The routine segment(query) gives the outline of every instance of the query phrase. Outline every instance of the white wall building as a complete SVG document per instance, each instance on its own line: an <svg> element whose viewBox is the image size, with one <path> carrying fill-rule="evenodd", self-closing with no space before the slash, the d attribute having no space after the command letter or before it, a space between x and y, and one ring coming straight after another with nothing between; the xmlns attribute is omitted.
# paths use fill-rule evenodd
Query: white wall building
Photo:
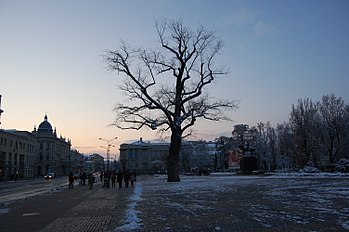
<svg viewBox="0 0 349 232"><path fill-rule="evenodd" d="M37 142L35 137L31 133L26 131L8 130L0 130L0 176L1 180L14 179L16 174L18 178L24 178L26 179L35 177L35 158L37 151Z"/></svg>

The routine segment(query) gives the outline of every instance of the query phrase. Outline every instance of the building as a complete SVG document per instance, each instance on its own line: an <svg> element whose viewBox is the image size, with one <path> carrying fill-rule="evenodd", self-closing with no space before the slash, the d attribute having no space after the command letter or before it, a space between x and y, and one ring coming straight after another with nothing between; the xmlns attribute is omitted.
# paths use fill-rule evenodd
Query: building
<svg viewBox="0 0 349 232"><path fill-rule="evenodd" d="M57 135L56 129L52 130L52 125L49 123L47 115L44 116L44 121L40 123L38 129L34 128L32 132L12 130L0 130L0 180L10 180L16 178L23 178L27 179L42 176L49 172L53 172L58 176L68 175L70 171L77 172L85 169L85 163L84 156L76 150L71 150L71 141Z"/></svg>
<svg viewBox="0 0 349 232"><path fill-rule="evenodd" d="M66 139L62 137L58 137L57 134L56 129L52 130L52 125L49 123L47 115L44 116L44 121L40 123L40 124L37 130L34 126L34 130L32 133L35 137L37 141L38 148L37 149L37 154L35 162L35 170L37 175L40 176L44 175L49 172L54 172L57 176L68 175L71 167L70 168L71 156L70 151L71 145L71 141Z"/></svg>
<svg viewBox="0 0 349 232"><path fill-rule="evenodd" d="M142 174L167 173L167 160L169 153L169 143L163 142L158 143L144 142L141 137L140 140L130 144L120 144L120 163L123 170L127 169L136 171L137 173ZM217 162L217 152L216 143L203 141L183 141L180 153L179 168L181 172L189 172L195 169L214 169Z"/></svg>
<svg viewBox="0 0 349 232"><path fill-rule="evenodd" d="M169 143L159 143L143 142L141 137L140 140L130 144L120 144L120 162L122 170L130 170L134 171L138 174L144 174L165 173L167 170L167 159L169 152Z"/></svg>
<svg viewBox="0 0 349 232"><path fill-rule="evenodd" d="M83 154L79 153L79 151L75 149L71 149L69 153L69 165L68 163L69 168L69 172L78 173L86 169L85 158Z"/></svg>
<svg viewBox="0 0 349 232"><path fill-rule="evenodd" d="M190 158L190 163L191 167L195 167L201 169L205 169L207 168L212 169L216 168L217 164L217 147L215 142L197 141L193 141L191 142L192 146L192 151L193 151Z"/></svg>
<svg viewBox="0 0 349 232"><path fill-rule="evenodd" d="M35 158L37 151L37 142L35 137L31 133L26 131L8 130L0 130L0 179L5 180L17 178L24 178L26 179L35 177Z"/></svg>
<svg viewBox="0 0 349 232"><path fill-rule="evenodd" d="M191 172L195 170L210 169L216 169L218 164L217 155L217 145L215 142L197 141L183 141L182 144L180 154L180 165L181 169L185 172Z"/></svg>
<svg viewBox="0 0 349 232"><path fill-rule="evenodd" d="M83 158L85 158L85 171L88 172L92 172L94 173L103 171L105 169L104 166L104 159L101 155L97 154L93 154L91 155L87 155Z"/></svg>

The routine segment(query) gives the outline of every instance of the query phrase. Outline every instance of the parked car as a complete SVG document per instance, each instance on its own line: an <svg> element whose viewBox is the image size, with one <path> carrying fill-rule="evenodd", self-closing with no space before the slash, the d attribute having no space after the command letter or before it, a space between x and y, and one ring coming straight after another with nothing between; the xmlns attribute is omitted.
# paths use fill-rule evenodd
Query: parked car
<svg viewBox="0 0 349 232"><path fill-rule="evenodd" d="M54 179L55 177L55 173L51 172L52 173L48 173L43 177L46 179Z"/></svg>

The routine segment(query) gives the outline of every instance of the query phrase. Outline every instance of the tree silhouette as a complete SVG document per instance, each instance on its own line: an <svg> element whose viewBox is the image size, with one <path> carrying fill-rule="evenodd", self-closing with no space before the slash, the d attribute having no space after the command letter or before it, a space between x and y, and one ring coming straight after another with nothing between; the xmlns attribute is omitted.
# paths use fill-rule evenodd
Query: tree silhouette
<svg viewBox="0 0 349 232"><path fill-rule="evenodd" d="M229 120L224 114L223 109L233 109L237 107L236 102L231 100L215 100L210 98L205 87L213 82L217 76L228 74L222 69L214 69L214 59L222 47L222 42L215 37L213 32L209 32L201 26L195 32L185 26L181 20L155 22L160 45L158 49L147 49L131 47L123 41L119 50L106 52L106 61L110 69L117 72L125 77L124 81L120 88L130 100L120 103L115 107L116 115L115 126L122 129L134 129L138 130L144 127L171 132L171 138L167 165L168 171L168 182L180 181L178 161L182 138L186 136L183 132L192 127L198 118L214 121Z"/></svg>

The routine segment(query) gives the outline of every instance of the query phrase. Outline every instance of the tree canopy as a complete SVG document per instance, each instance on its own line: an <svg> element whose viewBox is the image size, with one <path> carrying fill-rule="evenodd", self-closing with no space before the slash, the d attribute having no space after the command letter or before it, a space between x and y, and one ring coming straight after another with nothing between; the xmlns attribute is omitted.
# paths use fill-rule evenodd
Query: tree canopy
<svg viewBox="0 0 349 232"><path fill-rule="evenodd" d="M204 119L213 121L230 120L224 113L224 109L234 109L238 106L234 100L215 99L210 97L206 87L210 84L219 76L228 74L223 68L216 68L214 62L215 58L222 48L222 42L216 38L214 33L206 30L202 25L195 32L188 27L180 20L167 21L156 22L156 30L159 41L159 47L155 49L147 49L131 46L122 41L120 49L107 51L106 56L106 61L110 68L125 77L124 81L120 88L128 98L128 102L121 102L115 107L116 117L114 125L122 129L133 129L138 130L144 127L171 132L171 140L168 163L169 181L179 181L178 168L178 156L182 137L185 136L184 132L194 125L197 119Z"/></svg>

